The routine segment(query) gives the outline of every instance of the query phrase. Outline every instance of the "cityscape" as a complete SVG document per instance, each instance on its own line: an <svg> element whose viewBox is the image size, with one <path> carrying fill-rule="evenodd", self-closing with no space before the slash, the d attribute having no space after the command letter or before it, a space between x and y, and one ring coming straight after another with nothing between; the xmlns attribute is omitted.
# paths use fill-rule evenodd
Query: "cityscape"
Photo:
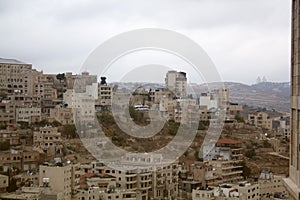
<svg viewBox="0 0 300 200"><path fill-rule="evenodd" d="M84 65L80 72L68 70L50 73L45 69L36 69L33 63L0 55L0 200L7 200L207 200L255 200L278 199L295 200L300 199L300 119L300 88L299 84L300 54L300 0L292 0L290 82L270 82L265 75L258 75L256 83L250 86L236 82L193 83L191 71L169 68L159 82L137 82L115 81L114 75L98 73Z"/></svg>

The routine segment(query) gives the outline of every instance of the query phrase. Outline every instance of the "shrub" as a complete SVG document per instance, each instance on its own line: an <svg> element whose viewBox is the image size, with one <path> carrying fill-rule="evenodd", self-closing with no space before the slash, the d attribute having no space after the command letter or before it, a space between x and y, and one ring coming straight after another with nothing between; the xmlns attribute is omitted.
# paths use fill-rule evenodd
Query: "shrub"
<svg viewBox="0 0 300 200"><path fill-rule="evenodd" d="M78 136L76 130L76 128L74 124L70 125L64 125L62 129L62 136L69 138L77 138Z"/></svg>
<svg viewBox="0 0 300 200"><path fill-rule="evenodd" d="M241 123L245 123L245 121L243 117L237 114L236 116L235 114L235 120L237 120L237 122Z"/></svg>
<svg viewBox="0 0 300 200"><path fill-rule="evenodd" d="M181 123L177 123L171 120L170 119L168 129L168 133L172 135L176 135L177 132L179 128L180 124Z"/></svg>
<svg viewBox="0 0 300 200"><path fill-rule="evenodd" d="M252 157L256 156L255 150L253 149L249 149L251 150L247 150L245 153L245 156L249 158L254 158Z"/></svg>
<svg viewBox="0 0 300 200"><path fill-rule="evenodd" d="M10 149L10 145L9 141L0 141L0 151L10 150L8 149Z"/></svg>

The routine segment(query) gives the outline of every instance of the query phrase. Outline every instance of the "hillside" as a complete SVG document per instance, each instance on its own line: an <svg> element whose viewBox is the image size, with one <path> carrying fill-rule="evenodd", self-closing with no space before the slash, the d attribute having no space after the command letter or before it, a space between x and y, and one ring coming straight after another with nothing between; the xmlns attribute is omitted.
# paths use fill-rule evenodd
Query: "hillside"
<svg viewBox="0 0 300 200"><path fill-rule="evenodd" d="M236 103L257 107L266 108L270 110L274 109L281 112L289 112L290 106L290 84L287 82L278 83L268 82L263 82L258 84L248 85L240 83L234 82L224 82L224 85L229 88L230 97L230 101ZM152 88L164 87L164 84L148 83L113 83L117 85L119 89L129 89L131 90L140 86L148 89ZM194 92L198 95L204 92L208 92L207 84L193 84L193 83L188 85L190 86L189 93L194 93ZM210 90L216 89L221 85L218 83L210 83Z"/></svg>
<svg viewBox="0 0 300 200"><path fill-rule="evenodd" d="M248 85L240 83L230 82L226 82L223 84L229 88L230 97L230 101L241 104L245 104L250 106L266 108L271 110L274 109L278 111L285 112L289 112L290 102L290 87L289 83L276 83L266 82L252 85ZM199 85L192 85L193 90L198 93L207 91L206 85L203 84ZM211 83L212 87L215 85Z"/></svg>

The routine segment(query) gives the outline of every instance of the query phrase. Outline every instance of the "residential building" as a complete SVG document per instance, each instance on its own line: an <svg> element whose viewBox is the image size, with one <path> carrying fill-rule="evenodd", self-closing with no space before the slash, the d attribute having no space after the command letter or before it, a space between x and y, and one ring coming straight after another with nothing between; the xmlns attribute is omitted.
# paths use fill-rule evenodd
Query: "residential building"
<svg viewBox="0 0 300 200"><path fill-rule="evenodd" d="M17 94L16 94L12 94L8 96L6 102L15 105L15 107L31 106L36 107L41 107L42 105L41 100L42 102L42 98L40 96L36 95Z"/></svg>
<svg viewBox="0 0 300 200"><path fill-rule="evenodd" d="M221 87L221 88L204 93L201 93L199 97L199 103L200 107L205 107L209 110L213 110L226 109L226 119L234 119L236 115L239 115L243 109L243 107L237 103L233 103L229 101L229 88L227 87Z"/></svg>
<svg viewBox="0 0 300 200"><path fill-rule="evenodd" d="M300 11L299 13L300 7L300 0L292 0L292 30L291 53L291 113L291 125L290 148L290 159L289 174L289 178L284 179L284 184L286 187L290 196L294 199L300 199L300 153L299 149L300 143L299 133L300 121L300 107L298 102L300 102L300 87L298 83L300 82L300 70L299 72L300 64L299 60L300 54L300 50L299 45L300 39Z"/></svg>
<svg viewBox="0 0 300 200"><path fill-rule="evenodd" d="M185 72L169 71L168 70L165 80L166 88L173 92L177 98L185 98L187 95L187 79L186 74Z"/></svg>
<svg viewBox="0 0 300 200"><path fill-rule="evenodd" d="M226 138L221 138L223 139L219 139L216 144L211 144L211 145L204 148L204 160L215 160L228 161L232 160L241 161L243 158L243 149L241 146L241 142L232 139Z"/></svg>
<svg viewBox="0 0 300 200"><path fill-rule="evenodd" d="M42 113L41 112L41 108L39 107L27 106L23 106L21 107L17 107L16 110L16 122L27 122L29 124L41 121L41 117Z"/></svg>
<svg viewBox="0 0 300 200"><path fill-rule="evenodd" d="M71 164L58 163L56 164L39 165L39 186L42 187L50 187L53 191L57 193L61 193L62 197L62 199L66 200L70 200L71 196L74 191L74 178L75 180L74 166Z"/></svg>
<svg viewBox="0 0 300 200"><path fill-rule="evenodd" d="M211 199L220 200L224 199L231 200L248 200L250 199L255 200L259 200L260 198L259 185L257 184L252 184L248 182L244 181L245 182L240 182L237 184L222 184L213 186L209 186L205 188L198 188L193 190L192 193L192 199L194 200Z"/></svg>
<svg viewBox="0 0 300 200"><path fill-rule="evenodd" d="M181 166L181 170L179 172L179 192L180 196L186 198L186 199L190 199L192 194L192 190L195 189L200 188L204 188L206 185L206 172L208 167L207 163L199 162L186 162Z"/></svg>
<svg viewBox="0 0 300 200"><path fill-rule="evenodd" d="M239 115L240 117L242 110L243 112L243 108L242 105L238 105L240 104L230 102L227 106L227 118L235 118L236 115Z"/></svg>
<svg viewBox="0 0 300 200"><path fill-rule="evenodd" d="M87 86L89 85L90 87L93 83L97 83L97 76L95 75L90 75L89 72L85 71L78 75L76 76L76 80L74 82L74 89L76 93L83 93L87 91ZM95 89L94 91L96 91ZM92 95L91 93L90 95Z"/></svg>
<svg viewBox="0 0 300 200"><path fill-rule="evenodd" d="M208 110L212 108L216 108L214 109L218 108L218 103L217 99L214 99L213 95L210 93L201 93L200 97L199 98L199 102L200 106L205 106Z"/></svg>
<svg viewBox="0 0 300 200"><path fill-rule="evenodd" d="M157 155L147 154L141 155L134 153L128 153L119 165L116 163L111 167L106 166L98 162L94 162L90 164L81 166L82 170L86 172L100 173L104 173L109 175L115 177L116 185L114 191L126 191L122 193L116 192L102 192L101 194L105 200L105 198L115 199L117 194L121 199L128 199L132 198L137 199L147 199L152 198L157 199L161 199L165 198L170 199L177 197L178 193L178 167L177 163L167 165L166 163L162 163L162 159L161 155ZM112 185L107 185L111 191L114 186ZM147 163L151 163L151 166L147 167ZM114 182L109 181L113 184Z"/></svg>
<svg viewBox="0 0 300 200"><path fill-rule="evenodd" d="M115 189L111 189L109 190L100 192L100 200L112 200L110 199L126 200L147 199L145 198L139 198L136 193L136 192L128 190L121 190Z"/></svg>
<svg viewBox="0 0 300 200"><path fill-rule="evenodd" d="M15 115L15 106L14 104L10 102L5 102L7 103L0 103L0 124L5 125L12 123L14 123L16 122Z"/></svg>
<svg viewBox="0 0 300 200"><path fill-rule="evenodd" d="M110 109L110 108L112 104L113 86L106 83L106 77L101 77L101 81L102 82L98 83L98 90L97 94L98 96L96 102L96 107L99 107L100 110L105 110Z"/></svg>
<svg viewBox="0 0 300 200"><path fill-rule="evenodd" d="M40 127L39 131L35 131L33 134L33 140L34 146L35 146L42 149L46 154L48 160L54 159L56 157L61 157L62 155L62 150L63 148L61 134L62 133L58 132L58 129L59 128L50 126Z"/></svg>
<svg viewBox="0 0 300 200"><path fill-rule="evenodd" d="M261 199L267 199L274 198L276 195L277 194L281 193L282 195L280 196L286 196L287 192L283 184L283 178L285 178L285 176L275 175L269 170L271 169L264 168L261 172L258 182L260 190L260 195Z"/></svg>
<svg viewBox="0 0 300 200"><path fill-rule="evenodd" d="M173 92L166 88L158 88L154 90L150 90L149 93L150 95L150 99L153 103L158 104L160 103L162 99L167 99L171 100L175 98L175 94Z"/></svg>
<svg viewBox="0 0 300 200"><path fill-rule="evenodd" d="M36 151L35 151L31 148L27 147L22 149L16 150L12 149L7 151L0 151L0 166L2 166L2 170L3 172L7 172L9 168L10 168L14 167L19 169L22 171L24 171L36 168L40 162L40 153Z"/></svg>
<svg viewBox="0 0 300 200"><path fill-rule="evenodd" d="M34 168L36 169L26 171L22 173L18 174L12 177L16 180L16 185L19 187L24 186L29 187L38 186L39 184L39 179L38 168Z"/></svg>
<svg viewBox="0 0 300 200"><path fill-rule="evenodd" d="M20 137L17 131L9 128L8 126L7 129L3 130L0 130L0 141L8 141L11 146L21 145L19 144L21 144L20 139Z"/></svg>
<svg viewBox="0 0 300 200"><path fill-rule="evenodd" d="M2 193L6 192L6 189L9 185L9 177L5 175L1 175L0 173L0 193Z"/></svg>
<svg viewBox="0 0 300 200"><path fill-rule="evenodd" d="M272 130L273 126L272 125L272 120L267 113L259 111L255 112L252 112L248 114L248 123L254 125L254 126L264 128L262 129Z"/></svg>
<svg viewBox="0 0 300 200"><path fill-rule="evenodd" d="M100 199L99 188L97 187L82 187L78 189L76 189L76 193L72 198L72 200L98 200ZM110 198L113 199L115 198Z"/></svg>
<svg viewBox="0 0 300 200"><path fill-rule="evenodd" d="M74 124L73 112L71 107L69 107L62 105L58 105L54 108L51 108L50 111L50 119L54 121L54 120L57 121L63 125L72 124Z"/></svg>
<svg viewBox="0 0 300 200"><path fill-rule="evenodd" d="M219 177L219 179L215 179L215 181L218 181L213 183L236 183L244 180L244 177L242 176L243 172L243 170L240 162L242 161L230 160L232 161L209 161L209 164L211 164L215 170L215 175Z"/></svg>
<svg viewBox="0 0 300 200"><path fill-rule="evenodd" d="M203 159L208 161L214 168L215 172L214 176L218 176L220 179L211 179L216 182L209 181L209 183L236 183L244 179L242 175L243 171L241 165L243 154L242 155L243 150L241 147L241 142L230 139L219 139L216 145L212 146L206 146L203 151L204 151L204 157Z"/></svg>
<svg viewBox="0 0 300 200"><path fill-rule="evenodd" d="M15 192L7 193L0 194L0 199L3 200L37 200L41 200L41 195L40 197L41 189L38 187L22 187L21 189Z"/></svg>
<svg viewBox="0 0 300 200"><path fill-rule="evenodd" d="M32 87L30 79L30 74L32 69L32 65L13 59L8 59L0 58L0 91L4 92L6 94L14 94L12 93L26 94L31 95L32 90L31 86Z"/></svg>
<svg viewBox="0 0 300 200"><path fill-rule="evenodd" d="M65 75L66 81L66 85L67 89L73 89L73 87L77 77L77 75L72 75L72 72L66 72Z"/></svg>
<svg viewBox="0 0 300 200"><path fill-rule="evenodd" d="M200 117L199 109L199 105L196 105L196 100L194 99L177 99L177 105L174 110L174 121L177 122L185 124L197 124L198 126L199 120L199 115Z"/></svg>
<svg viewBox="0 0 300 200"><path fill-rule="evenodd" d="M76 93L75 92L73 101L74 105L73 109L74 120L76 120L76 123L81 125L82 126L93 126L96 122L97 121L95 115L96 112L95 107L95 100L93 96L89 95L86 93Z"/></svg>
<svg viewBox="0 0 300 200"><path fill-rule="evenodd" d="M273 150L278 153L288 153L288 145L287 143L283 143L282 140L275 138L270 138L269 142L272 146Z"/></svg>
<svg viewBox="0 0 300 200"><path fill-rule="evenodd" d="M277 136L280 136L286 139L289 139L290 137L290 117L289 115L287 116L282 116L278 118L273 120L272 125L273 123L273 130L277 132Z"/></svg>

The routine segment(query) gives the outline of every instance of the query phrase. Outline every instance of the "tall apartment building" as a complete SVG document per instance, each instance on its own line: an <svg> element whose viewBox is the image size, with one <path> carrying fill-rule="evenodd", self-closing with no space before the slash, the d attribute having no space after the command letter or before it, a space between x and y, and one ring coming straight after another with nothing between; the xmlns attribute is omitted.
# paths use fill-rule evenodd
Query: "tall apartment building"
<svg viewBox="0 0 300 200"><path fill-rule="evenodd" d="M14 104L10 102L5 102L7 103L0 103L0 124L4 124L13 123L15 122L15 106Z"/></svg>
<svg viewBox="0 0 300 200"><path fill-rule="evenodd" d="M102 82L98 83L98 93L96 103L96 107L100 107L101 110L105 109L103 110L109 109L109 108L112 104L112 98L113 90L113 86L107 84L106 81L106 77L101 77L101 81Z"/></svg>
<svg viewBox="0 0 300 200"><path fill-rule="evenodd" d="M292 0L292 40L291 45L292 43L291 52L292 57L291 60L291 124L290 147L290 157L289 178L284 179L284 183L291 197L295 199L300 199L300 139L299 135L300 127L300 84L299 86L300 78L300 0Z"/></svg>
<svg viewBox="0 0 300 200"><path fill-rule="evenodd" d="M30 94L31 90L30 78L30 74L32 69L32 65L31 64L27 64L17 60L0 58L0 91L6 94L20 93L23 94Z"/></svg>
<svg viewBox="0 0 300 200"><path fill-rule="evenodd" d="M202 150L205 152L204 160L209 160L209 164L211 164L215 169L215 175L220 177L219 180L213 179L212 179L206 182L211 183L216 183L220 182L225 183L236 183L243 180L242 172L243 173L241 162L242 162L243 155L242 152L241 143L237 141L231 139L227 139L223 138L225 139L219 139L216 145L209 151L211 152L207 152L207 149Z"/></svg>
<svg viewBox="0 0 300 200"><path fill-rule="evenodd" d="M265 129L272 130L272 124L273 120L271 119L267 113L263 112L252 112L248 114L248 123L257 126L255 127L260 127Z"/></svg>
<svg viewBox="0 0 300 200"><path fill-rule="evenodd" d="M34 96L38 96L42 99L41 100L42 113L49 115L50 115L50 109L55 107L55 102L53 101L57 99L57 91L54 87L54 75L48 74L43 74L42 70L41 72L34 70L32 70L31 75L31 79L33 83L33 90L32 92Z"/></svg>
<svg viewBox="0 0 300 200"><path fill-rule="evenodd" d="M185 72L169 71L168 71L166 75L165 81L166 87L167 88L173 92L176 96L178 98L185 98L187 95L187 79L186 74Z"/></svg>
<svg viewBox="0 0 300 200"><path fill-rule="evenodd" d="M33 134L33 142L35 146L41 149L46 153L47 159L55 159L53 158L58 157L62 156L62 151L63 147L62 142L61 135L60 131L59 133L57 127L46 126L40 128L39 131L35 131Z"/></svg>
<svg viewBox="0 0 300 200"><path fill-rule="evenodd" d="M75 170L74 166L71 164L65 164L59 163L55 165L40 165L39 170L39 186L42 187L50 187L54 192L63 194L62 195L62 199L66 200L70 200L73 190L74 190Z"/></svg>

